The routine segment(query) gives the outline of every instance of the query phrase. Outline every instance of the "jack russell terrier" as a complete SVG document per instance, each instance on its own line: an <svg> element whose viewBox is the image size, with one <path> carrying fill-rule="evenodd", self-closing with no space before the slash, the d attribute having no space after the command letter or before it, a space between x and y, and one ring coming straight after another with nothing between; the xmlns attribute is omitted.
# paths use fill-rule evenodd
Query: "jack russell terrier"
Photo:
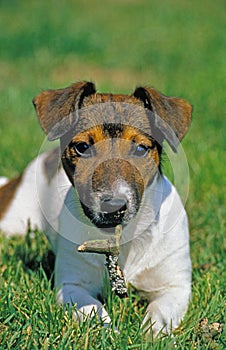
<svg viewBox="0 0 226 350"><path fill-rule="evenodd" d="M163 141L167 141L175 153L179 143L187 132L191 119L192 106L183 99L164 96L151 87L139 87L130 95L96 93L95 85L90 82L78 82L66 88L41 92L33 101L39 121L49 140L60 139L60 149L41 153L25 170L19 177L11 181L1 177L0 198L0 229L9 236L16 233L26 233L29 221L31 227L45 232L56 256L55 269L55 280L57 291L57 300L61 303L75 304L77 309L76 317L91 316L95 314L107 325L112 322L101 300L104 287L103 279L106 272L104 256L93 253L89 254L79 253L76 248L85 241L106 237L120 224L123 229L120 248L119 263L124 275L126 283L131 285L149 302L143 324L152 328L154 336L161 331L169 333L179 325L186 311L191 293L191 265L189 249L189 233L186 213L176 189L162 173L161 160Z"/></svg>

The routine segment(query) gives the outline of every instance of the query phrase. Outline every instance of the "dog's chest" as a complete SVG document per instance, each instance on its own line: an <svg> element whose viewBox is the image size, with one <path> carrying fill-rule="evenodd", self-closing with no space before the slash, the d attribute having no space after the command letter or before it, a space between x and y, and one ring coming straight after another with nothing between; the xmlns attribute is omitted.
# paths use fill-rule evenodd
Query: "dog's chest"
<svg viewBox="0 0 226 350"><path fill-rule="evenodd" d="M123 231L120 249L119 264L124 273L126 281L132 285L137 289L151 292L161 289L162 281L159 276L160 274L165 276L164 269L164 260L166 256L170 254L169 250L175 248L173 243L166 250L166 247L169 242L169 234L165 235L163 232L166 218L169 218L168 212L171 205L172 198L169 194L172 190L170 183L165 179L156 179L145 198L141 209L133 223L129 224ZM71 263L74 267L73 271L77 271L76 267L80 266L82 271L86 271L89 277L89 284L102 285L105 270L104 261L104 257L94 254L77 252L77 247L85 241L89 240L106 238L106 233L103 238L100 230L95 227L84 214L75 193L72 187L67 194L64 206L60 216L60 233L70 244L70 252L67 251L64 255L70 256ZM88 282L86 278L81 277L84 283ZM77 281L78 276L76 275L76 280L79 284L82 281Z"/></svg>

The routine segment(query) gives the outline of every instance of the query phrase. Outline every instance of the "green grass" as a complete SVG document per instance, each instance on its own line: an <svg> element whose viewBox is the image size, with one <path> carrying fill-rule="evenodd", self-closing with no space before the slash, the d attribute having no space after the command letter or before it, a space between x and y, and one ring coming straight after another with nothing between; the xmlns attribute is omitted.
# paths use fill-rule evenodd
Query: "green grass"
<svg viewBox="0 0 226 350"><path fill-rule="evenodd" d="M224 293L226 289L225 262L225 223L224 219L225 175L225 93L225 2L220 0L212 1L145 0L87 1L33 1L1 0L0 8L0 175L15 177L39 151L44 139L30 100L43 89L66 86L75 81L82 79L94 80L100 91L130 92L138 85L151 85L168 95L177 95L188 99L194 107L192 126L183 144L190 170L190 188L186 206L190 221L191 237L191 252L193 264L193 296L185 319L173 338L169 337L151 343L143 338L139 329L145 307L139 305L135 295L123 302L114 297L109 299L107 306L114 322L122 333L118 334L103 329L96 320L79 325L73 322L70 310L65 311L55 303L55 294L51 276L53 259L46 241L41 234L34 237L16 237L6 240L2 233L0 243L0 294L0 349L174 349L221 349L226 347L225 332L221 331L225 321L225 304ZM213 331L214 322L219 324L219 330ZM170 165L165 163L166 172L170 173Z"/></svg>

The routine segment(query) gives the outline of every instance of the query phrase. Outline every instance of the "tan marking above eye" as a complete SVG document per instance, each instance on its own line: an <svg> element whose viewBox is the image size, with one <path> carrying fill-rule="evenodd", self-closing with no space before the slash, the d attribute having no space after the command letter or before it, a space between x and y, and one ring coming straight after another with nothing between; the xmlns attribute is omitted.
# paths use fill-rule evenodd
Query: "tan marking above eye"
<svg viewBox="0 0 226 350"><path fill-rule="evenodd" d="M153 154L153 158L158 162L160 158L152 152L156 149L155 145L150 138L140 132L139 129L126 125L125 124L121 130L122 131L120 137L114 138L119 141L118 145L121 155L124 154L124 157L139 157L139 153L135 151L134 145L143 147L147 149L147 153L143 152L143 157ZM108 151L109 152L112 146L104 141L111 140L110 134L104 132L104 128L102 125L98 125L91 128L85 131L80 133L73 138L70 149L71 156L77 158L78 154L75 150L75 145L81 143L85 143L90 147L94 146L91 156L82 158L89 158L95 156L102 156ZM120 140L128 141L125 143L121 143ZM140 157L142 157L142 152L140 152Z"/></svg>
<svg viewBox="0 0 226 350"><path fill-rule="evenodd" d="M139 145L139 144L144 145L148 147L152 148L152 140L139 132L139 130L129 126L126 126L124 129L124 131L122 137L127 140L132 141Z"/></svg>
<svg viewBox="0 0 226 350"><path fill-rule="evenodd" d="M92 140L91 144L94 144L105 140L110 138L110 136L105 133L104 132L102 126L96 126L92 128L80 133L73 138L72 141L73 143L82 142L86 142L90 145L90 140ZM138 144L143 144L149 147L152 147L152 143L151 139L146 136L145 135L140 133L138 129L128 126L124 126L123 131L123 132L120 138L126 140L135 142Z"/></svg>
<svg viewBox="0 0 226 350"><path fill-rule="evenodd" d="M85 142L89 144L92 143L94 144L102 141L106 139L106 137L101 126L96 126L92 128L80 133L73 138L72 141L74 143L81 142Z"/></svg>

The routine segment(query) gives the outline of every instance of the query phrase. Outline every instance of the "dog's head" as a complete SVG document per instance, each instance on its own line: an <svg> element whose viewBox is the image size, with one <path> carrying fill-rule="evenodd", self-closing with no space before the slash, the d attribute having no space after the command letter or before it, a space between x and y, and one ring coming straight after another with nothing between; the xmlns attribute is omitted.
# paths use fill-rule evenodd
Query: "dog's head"
<svg viewBox="0 0 226 350"><path fill-rule="evenodd" d="M150 87L138 87L132 95L102 94L96 93L95 86L89 82L79 82L65 89L49 90L41 93L33 101L41 125L50 140L60 139L61 145L63 166L72 184L77 190L82 207L85 213L97 227L106 229L114 227L118 224L127 224L136 214L139 210L145 188L150 185L157 172L161 172L160 168L162 144L165 139L175 152L178 144L187 132L191 118L191 107L185 100L172 97L166 97Z"/></svg>

